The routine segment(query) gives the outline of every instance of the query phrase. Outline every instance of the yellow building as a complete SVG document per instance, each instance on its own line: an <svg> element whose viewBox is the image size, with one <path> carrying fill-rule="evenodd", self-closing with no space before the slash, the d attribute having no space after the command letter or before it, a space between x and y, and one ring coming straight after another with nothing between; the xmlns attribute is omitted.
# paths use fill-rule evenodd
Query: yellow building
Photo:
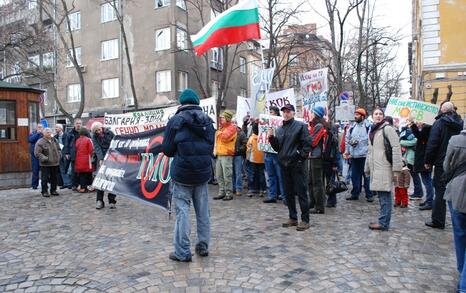
<svg viewBox="0 0 466 293"><path fill-rule="evenodd" d="M438 91L438 104L445 100L451 86L452 95L451 100L458 109L458 113L464 118L466 114L466 24L465 20L466 10L466 0L413 0L413 32L411 72L412 78L412 98L430 102L435 92Z"/></svg>

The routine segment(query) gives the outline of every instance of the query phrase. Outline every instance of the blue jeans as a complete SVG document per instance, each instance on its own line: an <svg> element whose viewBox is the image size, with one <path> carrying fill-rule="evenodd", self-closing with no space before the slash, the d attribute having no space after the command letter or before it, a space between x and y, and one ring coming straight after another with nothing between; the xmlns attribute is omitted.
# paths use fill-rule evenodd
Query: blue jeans
<svg viewBox="0 0 466 293"><path fill-rule="evenodd" d="M414 195L421 196L421 197L423 196L423 192L421 180L419 174L419 173L414 172L414 168L413 165L408 164L408 169L409 167L410 174L413 179L414 191Z"/></svg>
<svg viewBox="0 0 466 293"><path fill-rule="evenodd" d="M456 255L457 263L457 269L460 275L458 285L458 292L466 292L466 267L465 263L466 259L465 255L466 253L466 214L460 212L454 209L453 209L451 200L448 204L450 210L453 230L454 239Z"/></svg>
<svg viewBox="0 0 466 293"><path fill-rule="evenodd" d="M278 159L278 155L273 153L265 153L264 156L265 169L268 175L268 199L275 199L279 191L281 198L284 198L283 179L282 181L281 169L279 165Z"/></svg>
<svg viewBox="0 0 466 293"><path fill-rule="evenodd" d="M235 156L233 159L233 179L232 177L233 183L233 192L242 192L243 186L242 176L243 172L242 173L243 163L243 157L241 156Z"/></svg>
<svg viewBox="0 0 466 293"><path fill-rule="evenodd" d="M342 174L343 172L343 158L341 152L338 151L337 154L337 162L338 160L337 166L337 170L339 174Z"/></svg>
<svg viewBox="0 0 466 293"><path fill-rule="evenodd" d="M379 199L380 209L379 223L383 228L384 230L388 230L389 228L391 218L392 204L392 199L391 192L379 191L377 191L373 192L377 194Z"/></svg>
<svg viewBox="0 0 466 293"><path fill-rule="evenodd" d="M422 178L422 183L423 183L426 190L426 198L425 202L429 204L431 206L434 198L434 191L432 179L432 173L430 172L419 172L421 180ZM423 195L423 193L420 194Z"/></svg>
<svg viewBox="0 0 466 293"><path fill-rule="evenodd" d="M32 179L31 186L34 188L38 188L39 182L39 178L40 166L39 161L32 153L31 156L32 174Z"/></svg>
<svg viewBox="0 0 466 293"><path fill-rule="evenodd" d="M64 186L71 186L71 179L70 179L66 169L66 165L65 159L60 159L59 167L60 169L60 173L62 180L63 187Z"/></svg>
<svg viewBox="0 0 466 293"><path fill-rule="evenodd" d="M358 198L362 190L362 181L364 178L364 187L366 195L366 199L372 197L372 194L370 188L370 182L369 177L366 177L364 173L364 167L366 158L362 157L364 158L352 158L351 161L352 183L353 187L351 193L352 197L354 198Z"/></svg>
<svg viewBox="0 0 466 293"><path fill-rule="evenodd" d="M249 193L258 193L261 191L265 191L266 189L265 177L264 170L264 164L260 164L256 163L248 162L248 189Z"/></svg>
<svg viewBox="0 0 466 293"><path fill-rule="evenodd" d="M208 198L208 186L207 182L201 185L191 186L184 185L173 181L172 183L173 203L175 207L176 219L174 231L173 242L175 250L174 253L176 257L183 260L191 258L190 243L190 205L192 200L195 211L197 226L198 245L202 245L206 249L208 249L210 238L210 216Z"/></svg>
<svg viewBox="0 0 466 293"><path fill-rule="evenodd" d="M351 160L347 160L348 168L347 174L345 178L345 181L348 182L350 181L352 177L352 173Z"/></svg>

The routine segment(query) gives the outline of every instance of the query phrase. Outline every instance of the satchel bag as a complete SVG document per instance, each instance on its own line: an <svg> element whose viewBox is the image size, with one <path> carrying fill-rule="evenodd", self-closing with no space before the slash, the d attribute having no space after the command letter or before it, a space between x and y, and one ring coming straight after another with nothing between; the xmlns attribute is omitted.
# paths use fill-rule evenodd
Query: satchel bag
<svg viewBox="0 0 466 293"><path fill-rule="evenodd" d="M329 194L337 194L348 190L348 188L344 181L341 181L339 176L337 172L335 172L336 178L336 179L329 182L328 183L326 186L326 193Z"/></svg>

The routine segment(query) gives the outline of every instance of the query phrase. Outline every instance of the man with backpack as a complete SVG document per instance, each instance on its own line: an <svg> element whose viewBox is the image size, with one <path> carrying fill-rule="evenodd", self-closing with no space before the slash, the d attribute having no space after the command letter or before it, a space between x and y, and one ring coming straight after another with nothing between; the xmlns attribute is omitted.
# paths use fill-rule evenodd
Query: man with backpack
<svg viewBox="0 0 466 293"><path fill-rule="evenodd" d="M367 202L373 202L373 196L370 190L369 182L369 178L364 175L364 167L368 150L368 135L370 128L370 123L366 120L367 114L363 108L358 108L355 112L355 122L350 128L346 135L345 142L346 149L345 150L345 157L350 159L352 168L352 174L351 179L353 187L351 192L351 196L346 198L348 200L358 200L362 189L362 181L364 178L364 186Z"/></svg>

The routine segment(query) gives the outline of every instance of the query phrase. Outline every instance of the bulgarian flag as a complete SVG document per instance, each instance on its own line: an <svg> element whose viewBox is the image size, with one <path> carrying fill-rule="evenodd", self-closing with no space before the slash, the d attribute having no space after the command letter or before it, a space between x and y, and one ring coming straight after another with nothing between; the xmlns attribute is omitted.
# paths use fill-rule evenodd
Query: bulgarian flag
<svg viewBox="0 0 466 293"><path fill-rule="evenodd" d="M259 17L257 0L244 0L236 5L225 11L212 20L197 34L191 36L194 49L197 55L200 56L208 50L212 48L219 47L230 44L234 44L251 39L260 39Z"/></svg>

